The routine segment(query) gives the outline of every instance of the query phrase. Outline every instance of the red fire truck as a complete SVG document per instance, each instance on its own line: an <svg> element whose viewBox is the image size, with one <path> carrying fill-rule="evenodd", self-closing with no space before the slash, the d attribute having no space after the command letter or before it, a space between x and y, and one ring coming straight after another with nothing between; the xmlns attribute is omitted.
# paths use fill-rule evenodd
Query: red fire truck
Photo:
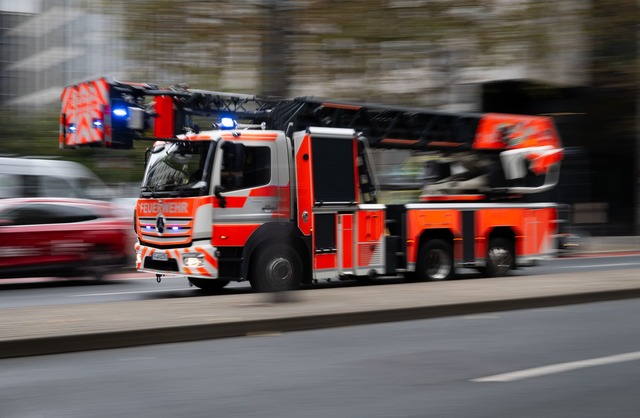
<svg viewBox="0 0 640 418"><path fill-rule="evenodd" d="M556 185L563 151L552 120L546 117L502 114L450 113L411 108L300 97L288 99L196 90L183 86L168 87L122 82L104 78L67 87L62 97L60 147L75 147L89 144L128 148L138 139L152 139L135 214L137 269L156 274L186 276L192 284L206 290L220 289L231 281L249 280L255 291L281 291L321 279L357 279L403 275L416 280L444 280L452 277L457 268L475 268L490 276L503 275L513 268L530 265L553 254L557 215L555 203L528 203L525 197L550 189ZM414 201L381 203L371 150L410 150L416 153L430 153L420 194ZM213 128L204 130L195 122L198 118L209 121Z"/></svg>

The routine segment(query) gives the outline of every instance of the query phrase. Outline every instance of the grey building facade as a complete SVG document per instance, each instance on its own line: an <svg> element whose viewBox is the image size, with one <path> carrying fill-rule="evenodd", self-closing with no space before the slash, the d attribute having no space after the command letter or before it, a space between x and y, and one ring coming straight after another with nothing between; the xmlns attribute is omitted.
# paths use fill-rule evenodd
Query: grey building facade
<svg viewBox="0 0 640 418"><path fill-rule="evenodd" d="M118 35L119 29L113 18L100 12L100 2L89 3L78 0L21 0L21 8L14 4L0 11L2 27L0 50L1 61L0 74L0 106L7 107L23 106L32 107L49 106L58 101L63 87L79 80L107 72L118 72L123 66L123 56L121 52L122 41Z"/></svg>

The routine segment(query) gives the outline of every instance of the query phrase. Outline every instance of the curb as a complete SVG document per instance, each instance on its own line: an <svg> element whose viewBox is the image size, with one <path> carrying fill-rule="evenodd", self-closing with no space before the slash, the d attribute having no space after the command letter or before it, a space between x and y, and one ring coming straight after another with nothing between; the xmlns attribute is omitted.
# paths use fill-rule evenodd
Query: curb
<svg viewBox="0 0 640 418"><path fill-rule="evenodd" d="M413 307L327 314L310 315L220 323L199 324L141 329L14 339L0 342L0 358L9 358L78 352L91 350L108 349L236 337L273 335L277 333L339 327L467 315L504 311L627 299L640 297L640 288L574 293L552 296L526 297L522 298L476 302L456 303L448 305Z"/></svg>

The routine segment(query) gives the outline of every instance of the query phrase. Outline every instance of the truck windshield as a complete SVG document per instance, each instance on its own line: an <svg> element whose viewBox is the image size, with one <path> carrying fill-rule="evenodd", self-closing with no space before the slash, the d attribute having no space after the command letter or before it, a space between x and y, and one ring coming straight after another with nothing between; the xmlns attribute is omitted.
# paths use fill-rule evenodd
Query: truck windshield
<svg viewBox="0 0 640 418"><path fill-rule="evenodd" d="M209 190L211 163L215 147L211 146L214 142L206 141L180 141L156 145L151 152L141 189L141 197L173 197L206 195Z"/></svg>

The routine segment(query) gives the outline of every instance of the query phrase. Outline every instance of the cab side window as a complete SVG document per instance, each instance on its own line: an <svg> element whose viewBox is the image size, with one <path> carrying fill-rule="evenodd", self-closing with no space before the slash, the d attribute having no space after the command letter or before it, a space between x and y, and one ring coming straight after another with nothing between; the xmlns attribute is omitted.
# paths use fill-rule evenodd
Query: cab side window
<svg viewBox="0 0 640 418"><path fill-rule="evenodd" d="M244 160L240 171L232 171L223 165L221 175L221 181L226 193L230 191L267 185L271 180L271 153L269 147L257 146L246 146L244 149Z"/></svg>

